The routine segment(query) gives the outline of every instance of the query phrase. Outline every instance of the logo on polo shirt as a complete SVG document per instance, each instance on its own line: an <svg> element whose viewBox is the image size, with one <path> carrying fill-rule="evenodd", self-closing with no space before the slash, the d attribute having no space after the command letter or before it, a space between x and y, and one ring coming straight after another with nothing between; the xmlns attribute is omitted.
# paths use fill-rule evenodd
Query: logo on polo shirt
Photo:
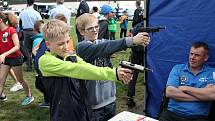
<svg viewBox="0 0 215 121"><path fill-rule="evenodd" d="M208 80L208 78L204 77L198 79L200 80L198 81L203 82L207 82Z"/></svg>
<svg viewBox="0 0 215 121"><path fill-rule="evenodd" d="M183 76L180 76L180 83L181 85L185 85L185 83L187 79L185 75L181 75Z"/></svg>

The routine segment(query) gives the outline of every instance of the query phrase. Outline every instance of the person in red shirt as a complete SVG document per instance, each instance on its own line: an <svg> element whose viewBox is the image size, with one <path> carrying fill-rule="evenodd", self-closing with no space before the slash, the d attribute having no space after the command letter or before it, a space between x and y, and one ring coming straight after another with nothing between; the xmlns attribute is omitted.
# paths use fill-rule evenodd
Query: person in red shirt
<svg viewBox="0 0 215 121"><path fill-rule="evenodd" d="M24 89L27 96L24 99L22 103L23 106L25 106L31 103L34 99L34 98L32 95L29 87L26 80L24 80L22 72L22 68L23 58L22 54L19 48L20 48L18 36L14 27L16 27L18 23L18 21L15 14L9 13L7 15L2 12L0 12L0 65L1 63L0 70L0 101L4 101L8 99L4 93L3 94L5 82L8 74L11 68L13 68L14 71L18 81L21 83Z"/></svg>

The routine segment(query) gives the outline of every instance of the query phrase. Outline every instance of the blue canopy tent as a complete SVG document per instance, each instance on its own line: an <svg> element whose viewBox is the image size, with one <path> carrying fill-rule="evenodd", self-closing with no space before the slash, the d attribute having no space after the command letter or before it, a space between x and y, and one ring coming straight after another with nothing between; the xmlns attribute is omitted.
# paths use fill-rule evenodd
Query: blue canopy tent
<svg viewBox="0 0 215 121"><path fill-rule="evenodd" d="M157 116L163 93L168 76L169 72L175 64L183 63L188 61L189 49L191 45L194 41L204 41L209 44L210 50L210 57L208 63L214 67L215 67L215 30L215 10L214 8L215 4L214 0L203 1L205 0L149 0L148 26L155 26L159 25L166 26L167 29L158 33L153 33L151 37L151 43L147 48L146 59L146 63L147 67L153 69L153 72L147 72L146 78L147 82L148 95L146 105L146 115L154 118Z"/></svg>

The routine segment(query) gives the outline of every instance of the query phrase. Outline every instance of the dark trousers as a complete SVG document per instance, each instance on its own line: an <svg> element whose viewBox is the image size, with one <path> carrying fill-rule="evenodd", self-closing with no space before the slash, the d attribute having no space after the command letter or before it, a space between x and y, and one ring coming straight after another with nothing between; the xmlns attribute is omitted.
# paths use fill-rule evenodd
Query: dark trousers
<svg viewBox="0 0 215 121"><path fill-rule="evenodd" d="M35 85L36 88L42 93L43 93L44 97L44 101L47 103L49 103L49 100L47 92L42 82L42 78L38 76L36 76Z"/></svg>
<svg viewBox="0 0 215 121"><path fill-rule="evenodd" d="M126 36L127 32L127 29L125 29L121 28L120 34L120 38L123 38L123 33L125 38L127 35Z"/></svg>
<svg viewBox="0 0 215 121"><path fill-rule="evenodd" d="M110 104L98 109L94 109L93 112L92 117L92 121L107 121L116 115L116 103L114 102Z"/></svg>
<svg viewBox="0 0 215 121"><path fill-rule="evenodd" d="M27 67L27 69L30 69L31 71L32 67L32 49L33 41L32 37L36 34L32 31L23 31L24 37L24 46L27 50L27 54L26 52L27 56L26 54L27 59L26 63Z"/></svg>
<svg viewBox="0 0 215 121"><path fill-rule="evenodd" d="M128 87L128 91L127 95L128 97L132 97L135 96L135 91L136 81L138 77L139 72L138 71L134 71L133 77L131 81L129 82ZM131 63L137 64L139 65L143 65L144 60L143 53L144 55L143 51L138 52L134 51L132 51L130 58Z"/></svg>
<svg viewBox="0 0 215 121"><path fill-rule="evenodd" d="M110 34L109 39L111 40L115 40L115 32L109 32Z"/></svg>
<svg viewBox="0 0 215 121"><path fill-rule="evenodd" d="M159 120L160 121L209 121L207 117L208 116L204 116L192 117L184 117L177 115L174 113L167 110L163 112L162 112L160 117Z"/></svg>

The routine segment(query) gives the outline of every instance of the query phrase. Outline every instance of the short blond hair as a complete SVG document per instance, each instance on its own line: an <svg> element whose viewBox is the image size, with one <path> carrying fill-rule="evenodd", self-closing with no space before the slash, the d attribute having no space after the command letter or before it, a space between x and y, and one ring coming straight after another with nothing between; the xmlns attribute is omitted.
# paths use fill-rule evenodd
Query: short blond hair
<svg viewBox="0 0 215 121"><path fill-rule="evenodd" d="M4 23L5 24L13 27L16 28L18 24L18 20L17 16L13 13L6 13L8 14L1 12L0 13L0 20L1 18Z"/></svg>
<svg viewBox="0 0 215 121"><path fill-rule="evenodd" d="M70 34L70 27L64 22L60 20L56 19L51 19L53 20L48 21L44 26L42 30L43 35L42 33L44 39L48 41L53 40L57 39L55 38L60 38L65 36L66 34Z"/></svg>
<svg viewBox="0 0 215 121"><path fill-rule="evenodd" d="M98 19L93 15L89 13L85 13L83 14L76 19L76 25L79 31L82 30L84 30L86 26L87 25L93 22L93 21L97 21L98 23Z"/></svg>

